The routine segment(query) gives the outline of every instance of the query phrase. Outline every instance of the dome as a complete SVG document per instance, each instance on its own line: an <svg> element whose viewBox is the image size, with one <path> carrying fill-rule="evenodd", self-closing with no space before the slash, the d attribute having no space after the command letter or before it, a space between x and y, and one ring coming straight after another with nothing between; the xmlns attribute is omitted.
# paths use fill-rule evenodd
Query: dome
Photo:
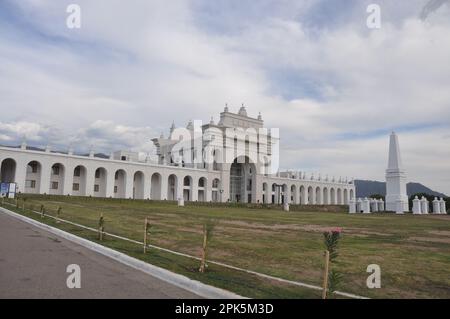
<svg viewBox="0 0 450 319"><path fill-rule="evenodd" d="M247 116L247 113L245 108L243 104L242 105L238 113L239 115L243 116Z"/></svg>

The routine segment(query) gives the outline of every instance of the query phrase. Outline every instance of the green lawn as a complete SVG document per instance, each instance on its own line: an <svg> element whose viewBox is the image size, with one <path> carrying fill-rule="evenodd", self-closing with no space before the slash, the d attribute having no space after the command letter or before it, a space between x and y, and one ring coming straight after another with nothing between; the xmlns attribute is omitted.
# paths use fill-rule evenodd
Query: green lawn
<svg viewBox="0 0 450 319"><path fill-rule="evenodd" d="M321 286L324 249L322 231L330 227L342 227L343 231L337 268L344 278L338 290L374 298L450 298L450 215L414 216L410 215L398 216L392 214L350 215L339 209L332 209L336 212L316 212L299 211L287 213L275 208L263 208L193 205L178 208L175 203L54 196L30 196L26 197L26 207L32 205L36 211L42 203L51 215L55 215L58 206L62 207L62 218L88 226L97 227L99 215L103 212L105 220L105 231L136 240L143 241L144 218L148 217L153 226L149 243L199 257L202 243L202 224L212 217L217 223L209 248L209 259L274 276ZM143 255L141 246L107 237L103 244L148 262L201 281L253 298L320 298L320 291L274 282L241 272L211 265L205 274L198 274L199 261L155 250ZM367 275L366 269L369 264L378 264L381 268L382 289L367 289L366 284ZM57 224L48 217L45 222L86 238L96 240L96 234L65 224ZM21 212L28 216L42 220L39 216L28 212Z"/></svg>

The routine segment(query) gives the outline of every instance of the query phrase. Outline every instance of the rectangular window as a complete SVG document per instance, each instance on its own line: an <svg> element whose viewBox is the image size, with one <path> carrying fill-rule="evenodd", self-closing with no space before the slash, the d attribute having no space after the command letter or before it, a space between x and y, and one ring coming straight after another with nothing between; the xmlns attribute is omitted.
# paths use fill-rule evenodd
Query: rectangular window
<svg viewBox="0 0 450 319"><path fill-rule="evenodd" d="M100 178L100 169L97 169L95 172L95 177L96 179Z"/></svg>
<svg viewBox="0 0 450 319"><path fill-rule="evenodd" d="M37 163L36 162L32 162L28 164L27 168L27 172L32 173L37 173L38 167Z"/></svg>
<svg viewBox="0 0 450 319"><path fill-rule="evenodd" d="M26 187L29 188L36 188L36 181L34 180L26 180Z"/></svg>
<svg viewBox="0 0 450 319"><path fill-rule="evenodd" d="M97 185L94 185L94 192L99 192L99 185L95 184Z"/></svg>
<svg viewBox="0 0 450 319"><path fill-rule="evenodd" d="M52 182L51 185L51 189L56 190L57 190L59 185L58 186L58 182Z"/></svg>
<svg viewBox="0 0 450 319"><path fill-rule="evenodd" d="M252 189L252 181L253 180L249 179L247 185L247 191L251 191Z"/></svg>
<svg viewBox="0 0 450 319"><path fill-rule="evenodd" d="M76 177L80 177L81 173L81 167L79 166L77 166L74 171L74 176Z"/></svg>
<svg viewBox="0 0 450 319"><path fill-rule="evenodd" d="M73 191L79 191L79 183L73 183Z"/></svg>
<svg viewBox="0 0 450 319"><path fill-rule="evenodd" d="M118 187L116 186L114 186L114 193L117 193L118 191Z"/></svg>

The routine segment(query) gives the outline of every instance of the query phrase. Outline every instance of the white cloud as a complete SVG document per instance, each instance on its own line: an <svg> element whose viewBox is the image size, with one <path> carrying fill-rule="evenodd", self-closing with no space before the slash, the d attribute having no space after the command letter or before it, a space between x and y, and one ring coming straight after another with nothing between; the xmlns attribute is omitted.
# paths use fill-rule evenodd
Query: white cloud
<svg viewBox="0 0 450 319"><path fill-rule="evenodd" d="M97 0L78 1L82 9L82 28L76 31L65 28L65 7L69 1L21 1L19 5L30 27L40 32L24 35L13 24L1 31L0 52L0 90L3 125L18 127L19 122L33 123L42 129L35 134L43 144L54 138L53 144L64 145L70 142L107 151L118 148L149 149L148 140L169 127L173 118L180 127L190 119L208 119L219 112L227 101L236 111L241 102L247 103L250 116L261 110L267 125L281 128L282 165L362 178L383 179L388 136L372 133L400 129L400 139L405 141L404 156L411 178L448 193L450 183L441 177L450 174L450 166L443 160L449 153L431 151L448 145L450 130L442 125L450 120L450 66L447 62L450 51L448 9L445 5L424 23L417 17L426 0L415 0L408 3L382 1L383 24L380 30L370 31L365 28L365 11L361 3L345 16L351 19L322 29L313 29L303 22L312 9L324 4L323 0L266 2L248 7L228 5L209 16L201 1L139 1L131 3ZM0 130L0 139L12 143L24 134L11 129ZM213 32L208 27L220 18L220 30ZM409 141L421 139L420 148ZM305 94L308 84L314 90ZM280 73L287 76L281 79L274 75ZM428 152L417 151L426 145ZM281 89L289 88L289 97Z"/></svg>

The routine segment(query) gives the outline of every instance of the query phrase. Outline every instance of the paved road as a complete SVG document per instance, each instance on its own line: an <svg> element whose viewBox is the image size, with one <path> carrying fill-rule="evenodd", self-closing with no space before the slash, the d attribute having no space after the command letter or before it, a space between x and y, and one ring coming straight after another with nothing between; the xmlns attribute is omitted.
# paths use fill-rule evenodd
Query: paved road
<svg viewBox="0 0 450 319"><path fill-rule="evenodd" d="M198 298L198 296L153 277L71 242L9 216L0 212L0 298L143 298ZM81 269L81 289L68 289L66 283L67 278L66 267L70 264L78 264Z"/></svg>

